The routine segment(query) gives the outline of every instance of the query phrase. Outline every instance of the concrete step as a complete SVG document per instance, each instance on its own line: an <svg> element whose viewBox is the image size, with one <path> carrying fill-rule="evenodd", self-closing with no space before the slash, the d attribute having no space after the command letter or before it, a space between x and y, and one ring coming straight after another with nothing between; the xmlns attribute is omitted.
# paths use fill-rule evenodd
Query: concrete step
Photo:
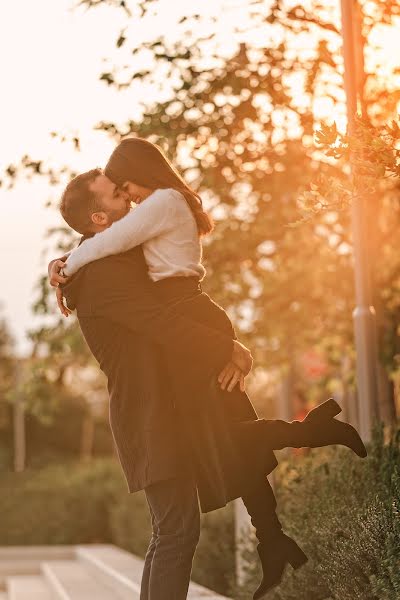
<svg viewBox="0 0 400 600"><path fill-rule="evenodd" d="M54 600L120 600L118 596L91 575L86 567L76 560L57 560L55 561L43 562L41 566L42 572L52 591Z"/></svg>
<svg viewBox="0 0 400 600"><path fill-rule="evenodd" d="M18 560L14 558L10 560L0 560L0 589L5 587L7 576L22 575L34 575L40 573L40 561L32 559L24 559Z"/></svg>
<svg viewBox="0 0 400 600"><path fill-rule="evenodd" d="M76 548L76 558L89 569L95 577L112 591L118 594L122 600L133 600L140 597L140 586L144 561L121 549L111 545L89 545L85 546L81 545Z"/></svg>
<svg viewBox="0 0 400 600"><path fill-rule="evenodd" d="M101 545L5 547L0 548L0 600L138 600L140 596L140 586L144 563L141 559L113 545ZM230 600L191 581L189 589L188 600ZM11 592L14 598L9 598Z"/></svg>
<svg viewBox="0 0 400 600"><path fill-rule="evenodd" d="M121 549L111 545L82 545L76 547L76 556L79 561L90 569L94 576L106 586L117 594L124 600L133 600L140 597L140 585L144 563L142 559L137 558L131 554ZM191 600L230 600L222 596L197 584L191 582L188 597Z"/></svg>
<svg viewBox="0 0 400 600"><path fill-rule="evenodd" d="M7 600L53 600L54 597L48 584L45 580L43 576L28 576L11 577L6 580L8 593Z"/></svg>
<svg viewBox="0 0 400 600"><path fill-rule="evenodd" d="M71 559L75 557L75 548L72 546L6 546L0 548L0 589L4 586L7 576L22 575L35 575L40 573L40 565L43 560L62 559Z"/></svg>
<svg viewBox="0 0 400 600"><path fill-rule="evenodd" d="M18 560L22 559L27 560L41 560L62 559L69 559L75 556L74 546L6 546L0 547L0 562L4 560L10 560L14 559Z"/></svg>

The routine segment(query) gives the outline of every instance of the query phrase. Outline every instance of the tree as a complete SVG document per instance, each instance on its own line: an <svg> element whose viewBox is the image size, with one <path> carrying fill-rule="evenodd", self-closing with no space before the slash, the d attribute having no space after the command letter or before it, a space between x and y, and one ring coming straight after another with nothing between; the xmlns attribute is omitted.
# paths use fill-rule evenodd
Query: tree
<svg viewBox="0 0 400 600"><path fill-rule="evenodd" d="M6 322L3 317L0 321L0 429L6 430L11 420L11 415L10 406L8 400L9 394L12 389L14 383L16 360L14 347L14 343Z"/></svg>
<svg viewBox="0 0 400 600"><path fill-rule="evenodd" d="M293 363L294 358L311 347L321 347L330 359L333 374L339 370L344 356L353 356L353 339L351 317L353 302L353 282L349 215L344 198L346 167L326 156L314 146L313 135L317 121L316 104L322 98L331 111L342 102L340 40L336 2L310 2L302 6L277 1L267 6L265 2L243 2L249 13L245 23L232 28L235 50L221 51L215 19L210 18L204 28L204 18L189 8L176 24L175 36L162 34L137 45L130 33L131 18L150 19L161 6L160 2L128 2L116 0L83 0L80 4L92 9L101 4L126 12L126 26L116 41L116 54L111 65L99 78L119 91L135 85L158 91L154 102L143 104L141 116L122 125L104 121L97 126L117 139L129 133L138 134L158 142L180 168L187 179L201 191L218 224L215 234L206 242L205 257L208 271L207 290L231 312L242 338L249 334L259 364L281 367ZM394 106L382 94L387 83L376 78L377 63L367 64L366 99L374 125L387 119ZM399 11L396 2L363 2L366 44L372 44L372 33L379 24L389 24ZM335 182L334 190L342 192L335 203L311 212L312 216L297 227L290 226L298 221L311 194L319 188L319 180ZM58 176L39 161L25 157L21 166L12 166L11 179L21 170L46 175L53 180ZM252 41L249 30L262 32L266 43ZM382 215L387 224L390 207L385 205ZM317 188L309 190L311 180ZM387 253L394 249L388 244Z"/></svg>
<svg viewBox="0 0 400 600"><path fill-rule="evenodd" d="M223 220L206 251L210 291L225 304L229 304L238 323L259 334L258 347L263 361L269 364L287 362L290 356L323 338L325 346L346 351L352 344L351 308L353 294L349 218L342 200L325 212L314 212L312 221L295 230L288 229L287 225L297 220L297 198L318 173L343 182L345 175L342 169L315 152L312 137L316 119L313 110L314 101L324 94L333 106L339 102L341 81L333 77L340 65L340 40L335 23L337 19L331 3L311 3L311 10L276 2L265 16L265 32L270 27L280 32L269 47L257 47L242 43L233 57L221 61L212 44L208 47L208 67L204 67L205 41L188 44L186 36L194 34L186 19L182 19L179 39L173 44L167 35L131 51L136 56L152 50L155 58L152 68L145 70L114 69L102 75L104 82L120 90L139 80L147 85L155 84L164 68L164 81L172 81L170 98L147 108L140 121L131 121L121 126L103 121L99 126L117 137L131 133L149 136L162 144L190 179L206 192L211 189L212 204ZM396 4L387 5L366 3L365 37L369 38L377 22L387 23L397 11ZM294 49L294 37L306 33L313 37L313 55ZM380 90L370 72L370 105L383 111ZM264 4L252 3L257 20L262 19ZM126 34L118 39L117 47L130 43ZM293 83L297 74L301 82L296 95ZM187 147L190 151L190 161L184 158ZM317 15L327 15L323 20Z"/></svg>

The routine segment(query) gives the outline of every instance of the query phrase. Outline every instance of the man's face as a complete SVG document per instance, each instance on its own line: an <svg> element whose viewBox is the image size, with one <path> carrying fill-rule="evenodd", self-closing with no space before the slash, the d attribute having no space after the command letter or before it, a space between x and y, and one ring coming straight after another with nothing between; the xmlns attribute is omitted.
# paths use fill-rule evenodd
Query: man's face
<svg viewBox="0 0 400 600"><path fill-rule="evenodd" d="M100 208L92 215L92 220L96 227L103 229L108 227L114 222L125 216L129 211L131 207L129 194L125 191L118 187L107 177L101 173L89 186L90 191L96 194L98 204Z"/></svg>

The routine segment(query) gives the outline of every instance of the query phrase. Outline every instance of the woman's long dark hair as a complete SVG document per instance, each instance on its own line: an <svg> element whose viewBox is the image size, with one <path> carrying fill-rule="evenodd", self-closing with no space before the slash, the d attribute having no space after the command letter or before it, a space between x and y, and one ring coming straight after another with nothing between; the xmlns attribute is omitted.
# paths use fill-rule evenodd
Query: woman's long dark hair
<svg viewBox="0 0 400 600"><path fill-rule="evenodd" d="M213 222L211 218L203 208L201 197L189 187L158 146L142 138L124 138L116 148L112 154L105 169L105 175L117 185L121 186L128 181L152 189L161 189L172 188L180 192L185 198L196 220L199 235L205 235L213 230Z"/></svg>

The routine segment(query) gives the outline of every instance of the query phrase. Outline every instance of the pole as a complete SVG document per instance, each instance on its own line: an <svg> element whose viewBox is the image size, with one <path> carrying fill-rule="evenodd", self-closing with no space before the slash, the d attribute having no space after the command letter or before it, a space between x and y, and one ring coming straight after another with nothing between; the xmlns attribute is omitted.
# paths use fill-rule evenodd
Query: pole
<svg viewBox="0 0 400 600"><path fill-rule="evenodd" d="M368 237L365 204L367 199L358 197L353 200L352 211L352 222L354 261L356 306L353 313L357 363L357 391L360 434L365 441L369 440L374 419L378 418L378 389L377 382L378 362L376 328L376 314L372 303L367 241ZM355 130L355 118L358 107L362 105L363 64L361 48L362 41L359 6L357 0L341 0L342 32L343 38L344 72L345 87L347 100L348 131L351 136Z"/></svg>
<svg viewBox="0 0 400 600"><path fill-rule="evenodd" d="M240 586L244 586L246 579L246 572L247 562L244 556L247 550L251 550L253 546L252 537L251 538L252 526L250 517L241 498L234 499L234 513L235 535L235 553L236 575L236 583Z"/></svg>
<svg viewBox="0 0 400 600"><path fill-rule="evenodd" d="M20 363L17 363L15 371L15 389L16 391L13 409L13 423L14 445L14 471L19 473L24 471L25 467L26 455L25 420L25 413L24 400L22 396L21 387L23 375L22 371L23 367Z"/></svg>

